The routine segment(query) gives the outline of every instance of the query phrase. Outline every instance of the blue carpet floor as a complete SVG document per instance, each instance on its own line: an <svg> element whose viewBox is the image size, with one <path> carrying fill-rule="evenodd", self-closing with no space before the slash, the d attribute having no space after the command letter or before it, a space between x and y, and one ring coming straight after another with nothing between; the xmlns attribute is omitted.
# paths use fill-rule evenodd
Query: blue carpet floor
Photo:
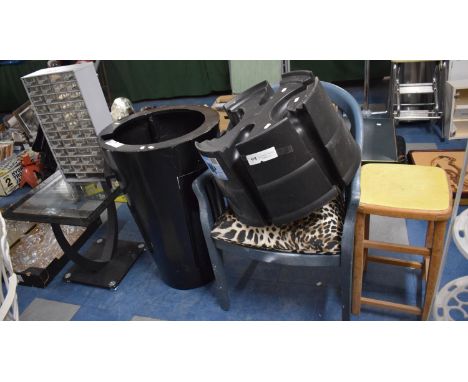
<svg viewBox="0 0 468 382"><path fill-rule="evenodd" d="M71 263L44 289L20 286L18 290L20 309L25 318L34 316L27 309L33 301L63 302L69 304L71 320L119 320L144 319L173 320L339 320L341 316L338 284L335 273L329 269L306 270L268 264L258 264L255 268L248 260L227 256L226 266L232 301L230 311L224 312L216 303L211 284L196 289L183 291L172 289L162 282L157 268L150 254L144 251L116 291L112 291L65 283L61 280ZM378 264L370 264L364 283L364 289L367 295L404 303L416 303L421 300L422 294L418 271ZM465 141L444 142L425 124L398 127L397 133L405 138L408 144L432 144L439 148L464 148ZM452 243L449 253L441 284L458 277L468 274L468 263ZM121 239L141 241L141 237L126 205L121 205L118 210ZM361 315L352 320L413 320L414 316L363 307ZM216 96L145 102L134 105L136 110L149 105L190 104L211 104ZM407 220L406 224L407 240L414 245L423 245L425 232L425 222ZM358 101L362 102L362 88L348 88ZM372 97L371 102L384 102L384 89ZM98 238L103 232L103 226L91 240Z"/></svg>

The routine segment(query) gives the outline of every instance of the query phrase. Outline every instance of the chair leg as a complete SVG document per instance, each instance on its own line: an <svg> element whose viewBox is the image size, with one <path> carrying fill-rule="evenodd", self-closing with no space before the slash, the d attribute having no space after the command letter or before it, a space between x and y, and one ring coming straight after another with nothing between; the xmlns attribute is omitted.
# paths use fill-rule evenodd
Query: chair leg
<svg viewBox="0 0 468 382"><path fill-rule="evenodd" d="M352 272L351 266L352 254L350 254L347 260L349 260L341 264L341 291L342 316L342 321L350 321L351 301L351 270Z"/></svg>
<svg viewBox="0 0 468 382"><path fill-rule="evenodd" d="M227 281L224 268L223 258L221 253L215 246L213 242L211 242L207 245L213 271L215 278L214 282L215 290L216 297L221 308L226 311L230 309L230 301Z"/></svg>
<svg viewBox="0 0 468 382"><path fill-rule="evenodd" d="M430 314L430 305L435 293L435 288L440 267L444 243L445 232L447 221L443 221L439 222L434 222L434 232L432 246L431 256L425 294L424 303L421 319L423 320L427 320Z"/></svg>
<svg viewBox="0 0 468 382"><path fill-rule="evenodd" d="M360 314L361 304L362 285L363 273L363 245L365 226L365 215L358 212L356 217L355 230L355 244L354 248L353 269L353 278L352 301L352 313L356 315Z"/></svg>

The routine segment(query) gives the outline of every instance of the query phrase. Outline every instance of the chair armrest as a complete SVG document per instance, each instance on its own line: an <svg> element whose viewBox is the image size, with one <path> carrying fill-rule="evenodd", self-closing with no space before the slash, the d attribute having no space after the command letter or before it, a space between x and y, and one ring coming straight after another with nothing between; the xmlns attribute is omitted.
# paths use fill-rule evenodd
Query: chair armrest
<svg viewBox="0 0 468 382"><path fill-rule="evenodd" d="M355 225L357 210L359 203L359 198L352 198L352 197L347 206L346 213L343 226L343 231L341 243L341 251L342 261L348 261L351 257L353 253L354 249L354 241Z"/></svg>
<svg viewBox="0 0 468 382"><path fill-rule="evenodd" d="M341 250L342 262L350 263L352 259L352 255L354 250L354 233L357 210L359 205L360 195L360 168L355 173L353 180L346 190L347 205L345 218L343 227L342 244ZM331 100L342 110L346 113L351 123L351 132L362 151L363 143L363 120L361 110L355 99L345 90L333 84L326 82L321 82Z"/></svg>
<svg viewBox="0 0 468 382"><path fill-rule="evenodd" d="M223 196L214 181L213 176L209 170L205 170L200 176L196 178L192 184L192 188L198 200L200 213L200 218L203 230L207 229L210 232L217 218L223 213L226 208Z"/></svg>

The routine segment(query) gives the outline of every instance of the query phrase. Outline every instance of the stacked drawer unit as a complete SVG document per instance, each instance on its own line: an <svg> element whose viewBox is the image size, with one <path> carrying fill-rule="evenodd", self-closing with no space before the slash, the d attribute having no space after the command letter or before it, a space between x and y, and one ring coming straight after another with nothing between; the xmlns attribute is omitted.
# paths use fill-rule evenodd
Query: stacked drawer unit
<svg viewBox="0 0 468 382"><path fill-rule="evenodd" d="M54 68L44 69L22 77L23 84L38 117L45 135L59 167L68 182L86 182L104 179L104 158L97 139L97 133L113 122L94 68L93 63L87 63Z"/></svg>

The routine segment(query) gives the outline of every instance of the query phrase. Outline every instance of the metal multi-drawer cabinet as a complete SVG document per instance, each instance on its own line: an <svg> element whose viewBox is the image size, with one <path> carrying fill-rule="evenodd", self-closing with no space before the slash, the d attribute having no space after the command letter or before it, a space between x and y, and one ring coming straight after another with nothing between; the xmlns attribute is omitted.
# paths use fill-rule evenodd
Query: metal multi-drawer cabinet
<svg viewBox="0 0 468 382"><path fill-rule="evenodd" d="M22 77L23 84L38 117L44 133L58 165L68 182L85 182L103 179L104 169L104 159L97 140L97 134L107 126L113 122L94 68L93 63L86 63L53 68L43 69Z"/></svg>

